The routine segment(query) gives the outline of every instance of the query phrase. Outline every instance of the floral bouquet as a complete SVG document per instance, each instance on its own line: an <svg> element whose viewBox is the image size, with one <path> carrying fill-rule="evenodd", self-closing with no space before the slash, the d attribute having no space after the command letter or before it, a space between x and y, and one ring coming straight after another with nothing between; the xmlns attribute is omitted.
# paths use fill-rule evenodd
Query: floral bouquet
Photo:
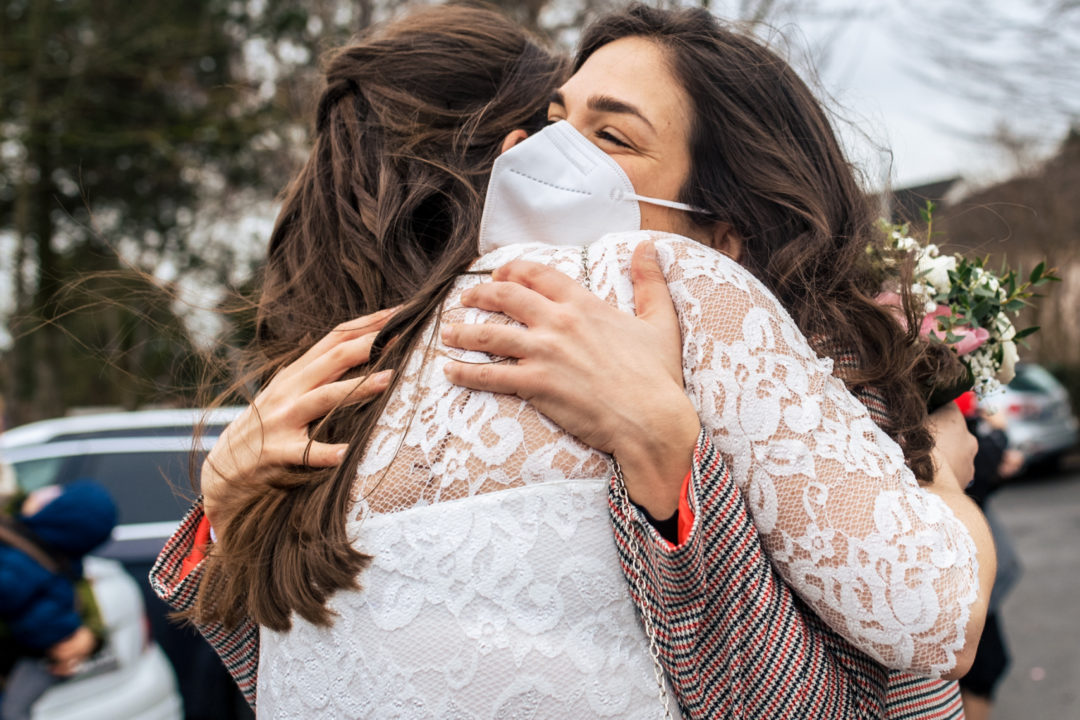
<svg viewBox="0 0 1080 720"><path fill-rule="evenodd" d="M969 381L979 399L984 399L1014 377L1014 368L1018 358L1016 343L1038 330L1037 326L1017 331L1011 319L1036 296L1032 288L1059 280L1044 262L1035 267L1023 282L1017 271L1004 266L996 273L987 268L988 258L968 259L959 255L942 254L936 244L922 244L911 236L908 225L887 225L886 251L879 258L885 279L880 299L883 303L899 306L900 268L908 255L914 252L915 268L911 293L915 302L921 303L925 311L919 333L932 341L945 343L957 354L968 370ZM927 237L932 237L932 204L923 212L927 223Z"/></svg>

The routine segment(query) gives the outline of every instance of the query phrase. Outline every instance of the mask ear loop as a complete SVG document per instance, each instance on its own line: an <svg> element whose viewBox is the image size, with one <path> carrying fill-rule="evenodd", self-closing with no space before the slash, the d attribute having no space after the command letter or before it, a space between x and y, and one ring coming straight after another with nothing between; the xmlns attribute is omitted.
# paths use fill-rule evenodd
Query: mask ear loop
<svg viewBox="0 0 1080 720"><path fill-rule="evenodd" d="M639 195L635 193L627 192L617 188L612 190L612 198L616 200L631 200L669 208L701 214L707 214L705 211L688 204L684 203Z"/></svg>

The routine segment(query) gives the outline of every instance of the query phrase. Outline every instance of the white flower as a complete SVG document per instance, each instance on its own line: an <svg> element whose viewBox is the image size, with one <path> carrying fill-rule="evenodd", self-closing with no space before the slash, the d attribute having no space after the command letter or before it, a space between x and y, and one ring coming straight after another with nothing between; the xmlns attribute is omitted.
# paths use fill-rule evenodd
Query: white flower
<svg viewBox="0 0 1080 720"><path fill-rule="evenodd" d="M1015 328L1010 320L1004 313L998 315L995 321L995 328L999 337L1003 340L1012 340L1016 333Z"/></svg>
<svg viewBox="0 0 1080 720"><path fill-rule="evenodd" d="M938 293L947 291L950 286L948 272L956 269L957 262L955 256L940 256L924 254L918 261L917 270L925 283L931 285Z"/></svg>
<svg viewBox="0 0 1080 720"><path fill-rule="evenodd" d="M1015 364L1019 360L1016 345L1012 340L1006 340L1003 344L1002 364L998 374L998 379L1003 383L1009 383L1015 376Z"/></svg>
<svg viewBox="0 0 1080 720"><path fill-rule="evenodd" d="M911 250L919 246L916 240L910 237L903 236L898 230L893 230L890 236L893 242L893 247L898 250L903 251Z"/></svg>

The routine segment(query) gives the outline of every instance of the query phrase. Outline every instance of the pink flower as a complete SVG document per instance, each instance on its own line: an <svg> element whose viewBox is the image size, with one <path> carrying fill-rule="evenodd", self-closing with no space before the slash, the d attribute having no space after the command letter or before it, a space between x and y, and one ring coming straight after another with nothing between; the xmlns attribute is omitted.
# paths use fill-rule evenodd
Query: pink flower
<svg viewBox="0 0 1080 720"><path fill-rule="evenodd" d="M897 319L906 331L907 326L907 322L904 314L902 298L899 294L891 291L885 291L880 293L875 297L875 301L890 311Z"/></svg>
<svg viewBox="0 0 1080 720"><path fill-rule="evenodd" d="M970 325L961 325L953 327L948 331L941 329L938 322L938 317L952 317L951 308L939 304L936 309L923 319L920 329L920 334L925 337L933 336L944 342L949 332L959 339L950 345L960 356L965 355L981 347L989 338L989 333L986 329L979 327L973 329Z"/></svg>

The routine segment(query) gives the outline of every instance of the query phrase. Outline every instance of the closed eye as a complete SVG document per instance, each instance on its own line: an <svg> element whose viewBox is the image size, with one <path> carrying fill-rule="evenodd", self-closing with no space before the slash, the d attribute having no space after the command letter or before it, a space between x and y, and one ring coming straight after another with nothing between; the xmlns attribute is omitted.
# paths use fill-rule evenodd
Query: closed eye
<svg viewBox="0 0 1080 720"><path fill-rule="evenodd" d="M628 143L618 138L612 134L606 131L601 130L596 132L596 137L607 142L610 142L622 148L632 149L632 146Z"/></svg>

